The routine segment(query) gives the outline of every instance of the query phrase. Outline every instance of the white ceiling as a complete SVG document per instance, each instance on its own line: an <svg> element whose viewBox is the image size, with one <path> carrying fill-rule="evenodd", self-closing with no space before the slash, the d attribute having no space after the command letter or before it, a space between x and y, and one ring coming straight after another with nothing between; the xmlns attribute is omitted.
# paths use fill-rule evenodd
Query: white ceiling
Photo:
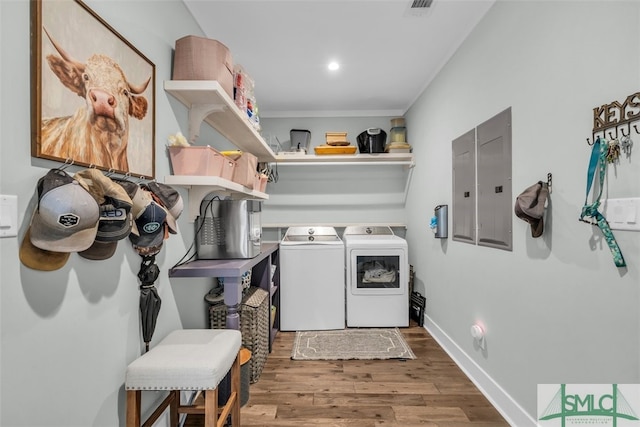
<svg viewBox="0 0 640 427"><path fill-rule="evenodd" d="M266 117L333 116L394 116L404 114L493 4L494 0L434 0L429 9L411 9L412 0L183 0L208 38L217 39L230 49L235 63L241 64L255 81L255 93L260 115ZM342 66L337 72L330 72L326 65L332 60L338 61Z"/></svg>

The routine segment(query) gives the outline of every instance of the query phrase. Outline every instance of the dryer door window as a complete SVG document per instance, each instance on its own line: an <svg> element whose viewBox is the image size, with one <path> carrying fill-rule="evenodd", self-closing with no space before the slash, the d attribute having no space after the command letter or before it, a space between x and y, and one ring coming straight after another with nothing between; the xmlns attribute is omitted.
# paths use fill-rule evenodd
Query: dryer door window
<svg viewBox="0 0 640 427"><path fill-rule="evenodd" d="M351 270L351 289L354 294L399 294L404 292L404 288L403 283L406 279L404 273L400 267L404 261L404 257L402 253L392 253L388 252L380 253L370 253L366 253L360 252L352 253L352 266L356 266Z"/></svg>

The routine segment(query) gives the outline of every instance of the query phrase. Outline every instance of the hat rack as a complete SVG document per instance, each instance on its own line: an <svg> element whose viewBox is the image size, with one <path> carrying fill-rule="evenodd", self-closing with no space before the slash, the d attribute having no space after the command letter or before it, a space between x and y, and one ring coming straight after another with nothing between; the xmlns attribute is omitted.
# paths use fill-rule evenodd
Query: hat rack
<svg viewBox="0 0 640 427"><path fill-rule="evenodd" d="M552 173L548 172L550 173L547 173L547 183L548 193L551 194L552 192Z"/></svg>
<svg viewBox="0 0 640 427"><path fill-rule="evenodd" d="M605 128L596 130L595 128L592 133L592 139L586 138L588 146L592 146L598 137L604 138L608 137L611 141L617 139L620 137L625 138L631 136L632 132L631 127L636 134L640 134L640 130L638 128L638 123L640 123L640 118L635 120L625 121L627 122L622 124L618 124ZM637 123L632 123L635 121Z"/></svg>
<svg viewBox="0 0 640 427"><path fill-rule="evenodd" d="M58 171L62 171L66 169L74 164L74 160L71 158L67 158L62 165L57 168Z"/></svg>
<svg viewBox="0 0 640 427"><path fill-rule="evenodd" d="M616 101L593 108L593 121L592 138L586 138L588 146L592 146L598 137L614 140L621 138L630 138L633 131L636 134L640 134L640 129L637 128L640 123L640 91L628 96L622 103Z"/></svg>
<svg viewBox="0 0 640 427"><path fill-rule="evenodd" d="M140 184L144 182L156 182L156 178L150 178L144 175L136 176L132 175L129 171L123 174L121 179L126 180L136 179L136 184ZM74 165L81 166L81 164L76 164L75 159L68 157L70 158L66 158L62 165L57 168L58 171L64 171L69 167ZM104 175L109 178L111 178L119 173L113 168L103 171ZM100 169L93 163L86 166L90 169Z"/></svg>

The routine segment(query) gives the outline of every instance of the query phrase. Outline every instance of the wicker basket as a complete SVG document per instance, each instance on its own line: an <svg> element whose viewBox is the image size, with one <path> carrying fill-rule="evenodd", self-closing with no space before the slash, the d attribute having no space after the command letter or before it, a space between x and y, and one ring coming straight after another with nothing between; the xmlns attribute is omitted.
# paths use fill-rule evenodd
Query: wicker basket
<svg viewBox="0 0 640 427"><path fill-rule="evenodd" d="M240 324L242 335L242 345L251 351L250 370L250 381L252 384L257 382L263 369L269 350L269 328L270 316L268 292L258 287L250 287L243 299L240 311ZM216 329L224 329L226 326L226 319L227 309L224 304L210 306L210 316L211 328Z"/></svg>

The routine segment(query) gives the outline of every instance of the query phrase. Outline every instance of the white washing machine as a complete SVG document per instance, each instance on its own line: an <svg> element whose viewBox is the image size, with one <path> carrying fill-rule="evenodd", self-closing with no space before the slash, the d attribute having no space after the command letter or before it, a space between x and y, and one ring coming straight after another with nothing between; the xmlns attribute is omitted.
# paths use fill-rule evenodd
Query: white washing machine
<svg viewBox="0 0 640 427"><path fill-rule="evenodd" d="M346 228L343 235L345 247L346 277L346 323L348 327L405 327L409 325L409 282L408 247L406 240L394 234L390 227L351 226Z"/></svg>
<svg viewBox="0 0 640 427"><path fill-rule="evenodd" d="M323 330L341 329L345 327L345 280L344 275L345 267L344 244L333 227L290 227L280 243L280 330L287 331Z"/></svg>

